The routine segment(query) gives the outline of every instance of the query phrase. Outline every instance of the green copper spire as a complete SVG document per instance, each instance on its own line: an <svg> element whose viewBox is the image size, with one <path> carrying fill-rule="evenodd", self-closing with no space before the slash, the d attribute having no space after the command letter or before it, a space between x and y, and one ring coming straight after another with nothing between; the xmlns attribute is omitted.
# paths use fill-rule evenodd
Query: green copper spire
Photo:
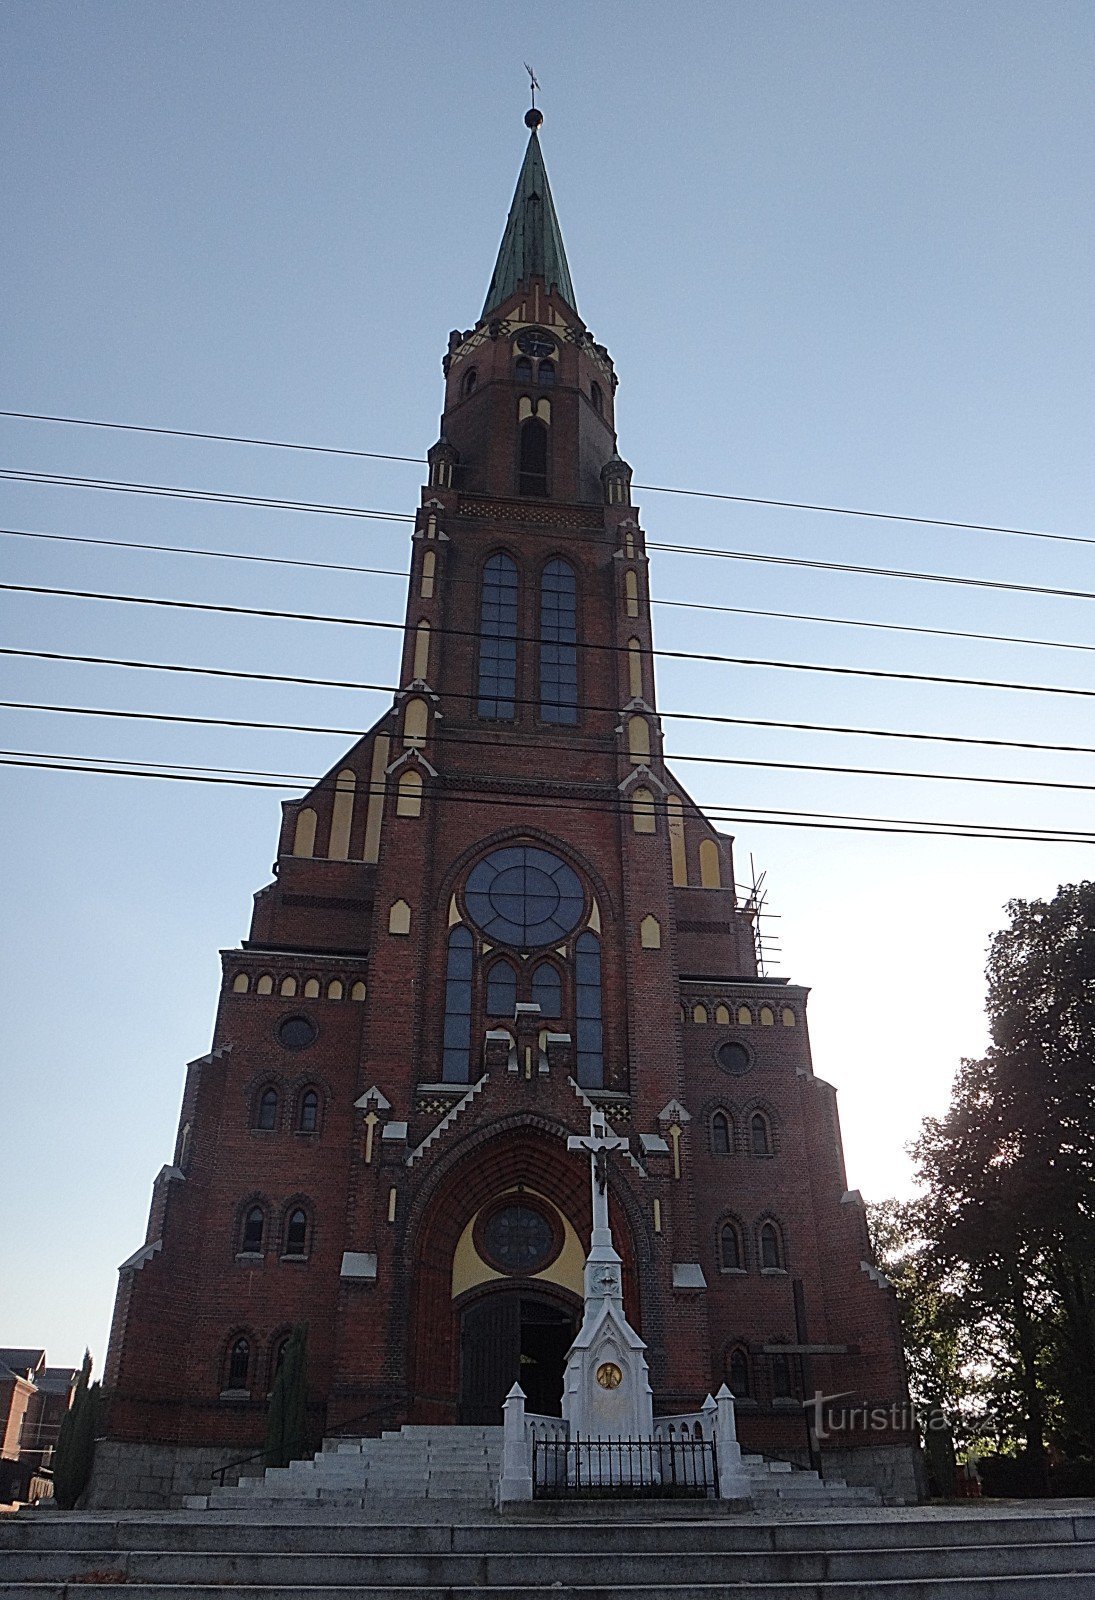
<svg viewBox="0 0 1095 1600"><path fill-rule="evenodd" d="M577 310L560 227L553 202L537 133L542 117L538 110L531 110L525 119L531 133L482 314L485 318L516 290L521 283L534 276L542 278L550 290L553 284L570 307Z"/></svg>

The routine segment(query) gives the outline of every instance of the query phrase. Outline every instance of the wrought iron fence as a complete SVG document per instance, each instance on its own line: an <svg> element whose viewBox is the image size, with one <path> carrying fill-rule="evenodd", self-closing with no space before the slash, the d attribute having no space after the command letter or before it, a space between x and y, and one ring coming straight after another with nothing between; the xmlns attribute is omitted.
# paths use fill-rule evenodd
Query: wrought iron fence
<svg viewBox="0 0 1095 1600"><path fill-rule="evenodd" d="M539 1438L534 1435L532 1469L534 1499L617 1498L716 1498L718 1493L718 1465L714 1438L683 1437L677 1439L577 1438Z"/></svg>

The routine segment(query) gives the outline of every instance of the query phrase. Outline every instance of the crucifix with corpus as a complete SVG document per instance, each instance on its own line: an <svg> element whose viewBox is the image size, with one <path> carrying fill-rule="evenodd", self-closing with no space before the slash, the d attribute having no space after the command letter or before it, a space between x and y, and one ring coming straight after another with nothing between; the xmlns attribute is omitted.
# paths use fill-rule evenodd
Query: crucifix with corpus
<svg viewBox="0 0 1095 1600"><path fill-rule="evenodd" d="M620 1276L620 1258L614 1248L608 1209L608 1156L611 1151L628 1149L628 1140L610 1133L603 1114L594 1108L590 1114L590 1128L588 1134L569 1136L567 1143L568 1150L588 1154L590 1158L592 1187L592 1231L585 1275L586 1299L620 1298L622 1288Z"/></svg>

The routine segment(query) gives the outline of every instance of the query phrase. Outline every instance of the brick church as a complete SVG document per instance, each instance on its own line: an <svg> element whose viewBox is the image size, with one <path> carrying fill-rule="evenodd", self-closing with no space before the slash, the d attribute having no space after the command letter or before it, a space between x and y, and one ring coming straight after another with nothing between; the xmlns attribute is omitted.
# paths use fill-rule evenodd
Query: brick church
<svg viewBox="0 0 1095 1600"><path fill-rule="evenodd" d="M532 111L528 144L485 303L475 326L449 335L442 425L417 513L398 689L390 707L304 798L284 804L273 881L257 892L249 937L226 953L212 1049L188 1067L175 1155L156 1180L145 1244L122 1266L107 1364L106 1450L118 1475L127 1454L156 1461L172 1493L262 1444L266 1399L291 1327L309 1324L309 1407L314 1429L370 1433L406 1423L500 1422L501 1399L518 1376L533 1411L558 1412L565 1355L578 1323L590 1220L589 1167L565 1148L598 1107L629 1148L612 1159L609 1196L629 1318L646 1342L656 1411L688 1410L727 1381L746 1448L803 1460L808 1442L802 1399L820 1390L847 1406L901 1404L907 1393L894 1295L873 1265L862 1201L845 1179L834 1089L812 1073L805 988L759 971L752 909L736 897L733 840L713 827L666 764L655 688L644 533L614 426L616 371L581 319ZM911 1471L910 1435L887 1429L822 1431L850 1480L886 1482Z"/></svg>

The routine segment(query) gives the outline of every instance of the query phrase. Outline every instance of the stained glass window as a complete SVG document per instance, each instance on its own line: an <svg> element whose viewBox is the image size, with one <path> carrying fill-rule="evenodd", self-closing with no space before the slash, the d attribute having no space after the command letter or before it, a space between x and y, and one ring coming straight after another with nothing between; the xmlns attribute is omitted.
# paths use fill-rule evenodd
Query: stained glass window
<svg viewBox="0 0 1095 1600"><path fill-rule="evenodd" d="M577 589L574 571L566 562L555 558L544 567L541 584L540 655L540 716L546 723L575 724L577 719Z"/></svg>
<svg viewBox="0 0 1095 1600"><path fill-rule="evenodd" d="M466 884L465 899L469 915L489 940L521 949L556 943L572 932L584 913L585 898L581 884L571 867L550 852L530 846L510 846L493 852L471 870Z"/></svg>
<svg viewBox="0 0 1095 1600"><path fill-rule="evenodd" d="M548 962L543 962L533 971L531 996L533 1003L539 1004L542 1017L549 1019L558 1019L562 1012L562 982L558 971Z"/></svg>
<svg viewBox="0 0 1095 1600"><path fill-rule="evenodd" d="M483 570L480 624L478 698L478 713L480 717L492 719L512 719L515 712L517 648L518 577L516 564L507 554L499 553L489 559Z"/></svg>
<svg viewBox="0 0 1095 1600"><path fill-rule="evenodd" d="M513 1019L517 998L517 974L508 962L502 961L495 964L490 970L487 981L486 1009L489 1016Z"/></svg>
<svg viewBox="0 0 1095 1600"><path fill-rule="evenodd" d="M470 1078L473 941L470 930L462 924L453 929L449 937L446 983L442 1082L467 1082Z"/></svg>
<svg viewBox="0 0 1095 1600"><path fill-rule="evenodd" d="M497 1211L489 1218L483 1231L483 1242L487 1255L501 1270L526 1275L540 1271L551 1260L555 1246L554 1232L547 1218L536 1208L520 1202Z"/></svg>
<svg viewBox="0 0 1095 1600"><path fill-rule="evenodd" d="M601 965L600 942L593 933L585 932L577 939L575 963L576 1007L576 1057L578 1083L584 1087L602 1087L604 1074L601 990Z"/></svg>

